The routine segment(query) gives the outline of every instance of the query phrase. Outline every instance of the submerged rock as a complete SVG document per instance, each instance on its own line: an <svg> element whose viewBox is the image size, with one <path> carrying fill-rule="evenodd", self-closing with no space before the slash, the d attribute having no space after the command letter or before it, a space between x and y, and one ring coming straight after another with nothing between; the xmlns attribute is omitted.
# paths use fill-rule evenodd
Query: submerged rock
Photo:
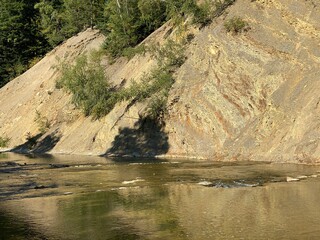
<svg viewBox="0 0 320 240"><path fill-rule="evenodd" d="M252 187L263 186L264 182L260 180L256 180L256 181L249 179L251 180L247 180L242 179L238 180L219 180L212 182L205 181L197 183L199 184L206 187L225 188L233 188L248 187Z"/></svg>
<svg viewBox="0 0 320 240"><path fill-rule="evenodd" d="M13 161L9 161L1 163L0 162L0 167L20 167L21 165Z"/></svg>
<svg viewBox="0 0 320 240"><path fill-rule="evenodd" d="M48 165L52 168L65 168L70 167L70 165L64 164L50 164Z"/></svg>
<svg viewBox="0 0 320 240"><path fill-rule="evenodd" d="M36 189L43 189L50 188L54 188L59 187L55 184L47 185L43 185L39 184L41 185L37 185L33 188Z"/></svg>
<svg viewBox="0 0 320 240"><path fill-rule="evenodd" d="M146 180L140 179L134 179L136 180L123 181L122 184L133 184L133 183L145 181Z"/></svg>

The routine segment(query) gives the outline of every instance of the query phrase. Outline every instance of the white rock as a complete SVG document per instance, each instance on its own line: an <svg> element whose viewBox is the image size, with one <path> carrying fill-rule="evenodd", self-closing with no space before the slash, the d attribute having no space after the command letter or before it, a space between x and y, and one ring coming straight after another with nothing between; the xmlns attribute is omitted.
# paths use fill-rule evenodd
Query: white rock
<svg viewBox="0 0 320 240"><path fill-rule="evenodd" d="M202 181L197 184L204 186L208 186L212 184L211 182L207 181Z"/></svg>
<svg viewBox="0 0 320 240"><path fill-rule="evenodd" d="M287 182L291 182L298 181L301 179L291 177L287 177L286 180Z"/></svg>
<svg viewBox="0 0 320 240"><path fill-rule="evenodd" d="M137 180L123 181L122 184L132 184L138 182L145 181L142 179L135 179Z"/></svg>
<svg viewBox="0 0 320 240"><path fill-rule="evenodd" d="M302 179L307 179L307 176L303 175L299 176L296 178L301 180Z"/></svg>

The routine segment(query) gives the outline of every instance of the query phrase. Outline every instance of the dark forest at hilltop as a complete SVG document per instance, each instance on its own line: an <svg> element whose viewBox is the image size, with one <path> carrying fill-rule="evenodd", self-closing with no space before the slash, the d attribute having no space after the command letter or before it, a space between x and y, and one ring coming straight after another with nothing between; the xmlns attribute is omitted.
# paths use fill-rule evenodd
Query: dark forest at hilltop
<svg viewBox="0 0 320 240"><path fill-rule="evenodd" d="M196 22L200 24L206 24L210 19L210 6L214 5L216 10L235 1L233 0L218 0L214 2L204 1L200 6L196 0L169 0L165 1L159 0L43 0L0 0L0 87L32 66L46 53L51 49L73 35L89 27L95 27L100 29L106 36L105 48L110 57L115 58L123 55L125 50L135 46L166 21L170 19L177 23L181 22L187 15L193 15Z"/></svg>

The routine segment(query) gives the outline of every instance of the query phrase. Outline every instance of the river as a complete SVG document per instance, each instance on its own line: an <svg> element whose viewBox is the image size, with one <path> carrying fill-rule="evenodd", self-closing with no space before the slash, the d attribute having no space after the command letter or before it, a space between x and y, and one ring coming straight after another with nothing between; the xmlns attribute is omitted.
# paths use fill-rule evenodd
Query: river
<svg viewBox="0 0 320 240"><path fill-rule="evenodd" d="M244 162L238 163L228 163L209 161L183 160L125 159L109 159L98 157L76 156L30 156L7 153L2 153L0 157L0 240L81 239L113 239L117 240L144 239L192 239L196 240L217 239L320 239L320 166ZM299 181L287 182L287 177L300 178Z"/></svg>

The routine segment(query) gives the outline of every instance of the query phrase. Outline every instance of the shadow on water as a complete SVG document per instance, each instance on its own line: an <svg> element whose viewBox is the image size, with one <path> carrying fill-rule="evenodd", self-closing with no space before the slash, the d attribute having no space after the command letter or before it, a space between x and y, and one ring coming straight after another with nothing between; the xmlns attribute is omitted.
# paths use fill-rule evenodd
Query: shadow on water
<svg viewBox="0 0 320 240"><path fill-rule="evenodd" d="M53 149L60 140L61 138L61 133L57 130L56 130L44 137L43 136L42 132L32 137L28 137L26 142L22 144L17 146L11 150L11 152L18 153L31 153L42 154L47 152Z"/></svg>
<svg viewBox="0 0 320 240"><path fill-rule="evenodd" d="M116 136L113 142L113 146L109 149L106 152L103 156L110 157L148 157L152 158L158 155L167 153L169 149L168 138L167 134L163 130L164 125L154 120L145 116L145 118L140 118L135 124L133 128L123 128L119 130L119 134Z"/></svg>
<svg viewBox="0 0 320 240"><path fill-rule="evenodd" d="M25 221L21 221L21 219L15 218L10 217L12 216L8 216L0 207L0 225L2 226L0 239L12 240L21 239L43 240L47 240L48 239L45 235L40 232L35 230L29 223ZM19 238L16 237L19 236Z"/></svg>

